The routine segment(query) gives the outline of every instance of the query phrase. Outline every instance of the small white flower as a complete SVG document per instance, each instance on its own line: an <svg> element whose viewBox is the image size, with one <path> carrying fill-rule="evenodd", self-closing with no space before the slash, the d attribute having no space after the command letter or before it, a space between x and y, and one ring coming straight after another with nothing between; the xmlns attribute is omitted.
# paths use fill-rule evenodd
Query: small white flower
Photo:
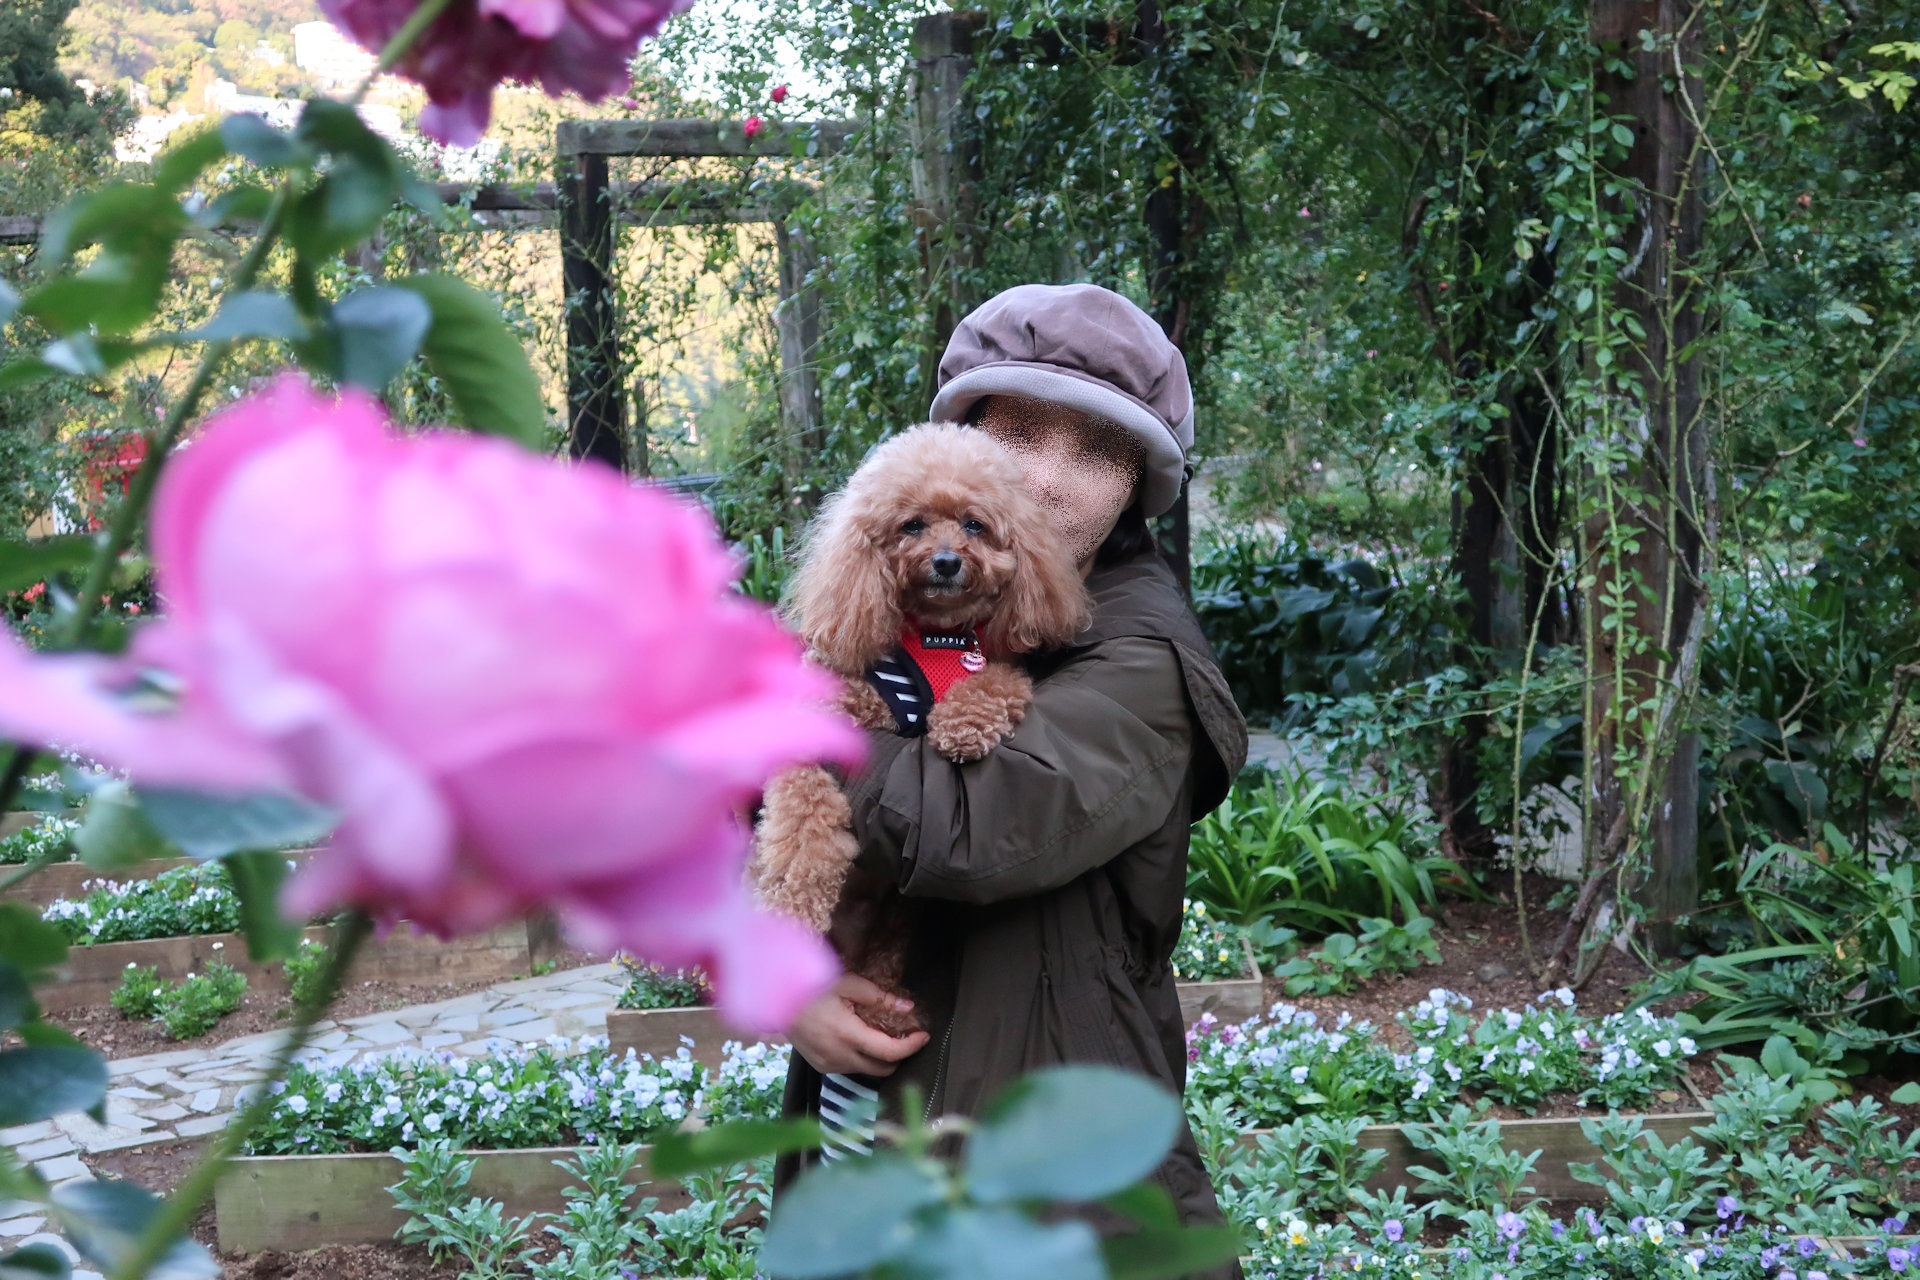
<svg viewBox="0 0 1920 1280"><path fill-rule="evenodd" d="M305 1115L309 1108L309 1101L304 1095L296 1094L286 1100L287 1107L296 1115Z"/></svg>

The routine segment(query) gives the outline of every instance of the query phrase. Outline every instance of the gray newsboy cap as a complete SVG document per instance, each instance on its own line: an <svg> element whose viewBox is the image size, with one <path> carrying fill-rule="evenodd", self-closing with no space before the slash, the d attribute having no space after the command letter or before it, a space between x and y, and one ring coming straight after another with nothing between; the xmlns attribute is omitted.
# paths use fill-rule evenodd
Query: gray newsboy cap
<svg viewBox="0 0 1920 1280"><path fill-rule="evenodd" d="M1191 470L1187 460L1194 438L1193 397L1183 356L1148 315L1123 296L1095 285L1033 285L1011 287L979 306L957 325L940 363L929 417L936 421L963 421L974 402L989 395L1017 396L1059 404L1107 419L1129 430L1145 446L1146 467L1141 500L1145 516L1156 516L1171 508Z"/></svg>

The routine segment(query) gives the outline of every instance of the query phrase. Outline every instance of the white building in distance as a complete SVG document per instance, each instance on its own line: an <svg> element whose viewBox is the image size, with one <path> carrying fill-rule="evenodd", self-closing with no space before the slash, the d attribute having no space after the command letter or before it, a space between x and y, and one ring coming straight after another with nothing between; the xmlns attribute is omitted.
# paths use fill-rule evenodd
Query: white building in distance
<svg viewBox="0 0 1920 1280"><path fill-rule="evenodd" d="M299 69L318 80L337 86L356 85L374 70L378 60L374 55L361 48L329 22L321 20L297 24L292 29L295 62Z"/></svg>

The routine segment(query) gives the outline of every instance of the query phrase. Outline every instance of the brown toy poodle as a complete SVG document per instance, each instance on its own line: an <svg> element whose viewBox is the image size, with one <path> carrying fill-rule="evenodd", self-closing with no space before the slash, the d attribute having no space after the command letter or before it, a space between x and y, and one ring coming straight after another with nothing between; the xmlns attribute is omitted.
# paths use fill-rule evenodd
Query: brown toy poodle
<svg viewBox="0 0 1920 1280"><path fill-rule="evenodd" d="M1039 648L1064 644L1086 626L1090 608L1082 577L1045 511L1024 492L1019 463L984 431L945 423L917 426L883 443L824 506L811 531L789 592L788 612L815 661L844 678L838 706L862 726L928 737L939 754L960 763L981 759L1018 726L1032 697L1031 681L1012 659ZM762 902L830 936L846 969L898 994L911 914L896 891L871 877L850 876L856 851L848 802L825 769L809 765L783 774L767 787L751 872ZM918 1027L915 1018L862 1011L873 1025L896 1036Z"/></svg>

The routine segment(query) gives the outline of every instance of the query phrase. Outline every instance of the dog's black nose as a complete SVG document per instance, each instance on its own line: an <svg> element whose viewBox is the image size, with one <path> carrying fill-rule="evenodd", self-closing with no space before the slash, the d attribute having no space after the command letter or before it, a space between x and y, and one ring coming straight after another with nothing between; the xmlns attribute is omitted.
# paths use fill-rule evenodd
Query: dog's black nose
<svg viewBox="0 0 1920 1280"><path fill-rule="evenodd" d="M962 556L949 550L942 550L934 555L931 560L931 566L935 574L944 578L951 578L957 576L963 568Z"/></svg>

